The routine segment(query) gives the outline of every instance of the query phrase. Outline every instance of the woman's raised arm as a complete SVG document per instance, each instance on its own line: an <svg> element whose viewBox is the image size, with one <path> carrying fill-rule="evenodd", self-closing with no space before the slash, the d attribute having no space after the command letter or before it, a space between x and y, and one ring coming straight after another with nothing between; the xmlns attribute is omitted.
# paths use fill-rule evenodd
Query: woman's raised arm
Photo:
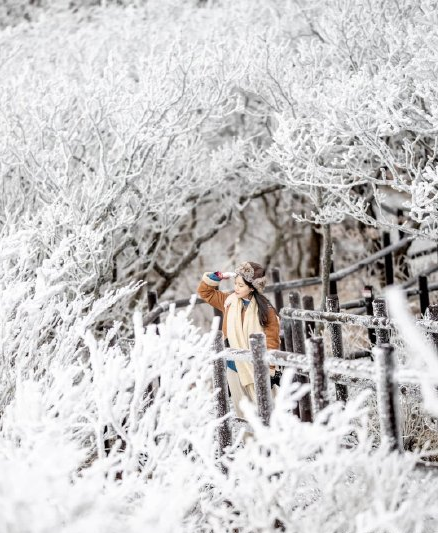
<svg viewBox="0 0 438 533"><path fill-rule="evenodd" d="M229 294L216 289L219 285L220 281L223 277L220 272L205 272L198 287L197 292L200 298L202 299L212 306L221 311L224 312L224 305L225 301Z"/></svg>

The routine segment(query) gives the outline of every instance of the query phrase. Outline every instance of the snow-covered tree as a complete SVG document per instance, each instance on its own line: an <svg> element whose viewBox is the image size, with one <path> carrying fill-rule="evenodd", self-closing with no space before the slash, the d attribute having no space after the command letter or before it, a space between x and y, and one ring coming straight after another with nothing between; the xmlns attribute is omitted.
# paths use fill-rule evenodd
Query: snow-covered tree
<svg viewBox="0 0 438 533"><path fill-rule="evenodd" d="M254 39L251 53L256 59L251 80L252 89L263 98L275 121L272 144L265 154L260 168L272 172L281 183L297 192L305 194L310 200L309 209L295 216L321 224L343 221L346 216L352 216L366 224L392 227L400 223L403 231L423 236L437 237L436 184L436 90L432 66L436 52L432 44L437 37L435 4L429 0L413 3L409 1L333 2L316 0L309 2L286 2L279 4L270 32L259 29L259 39ZM406 218L398 223L382 209L382 205L392 205L395 200L406 209ZM290 23L293 17L301 21L301 31Z"/></svg>
<svg viewBox="0 0 438 533"><path fill-rule="evenodd" d="M79 335L87 328L106 330L119 320L130 328L127 310L145 305L144 282L152 282L161 293L199 253L202 243L213 237L228 221L233 211L254 195L263 194L262 187L247 185L245 163L248 142L225 135L224 130L234 118L236 104L235 83L243 68L237 45L233 52L223 49L225 27L211 16L201 31L194 31L203 19L203 11L194 10L191 3L174 12L172 4L151 3L140 10L116 7L73 11L53 10L31 24L19 24L1 32L0 162L1 174L0 217L0 288L2 341L1 406L2 410L14 395L17 367L32 373L40 360L39 372L47 371L54 359L73 362L87 351ZM118 338L133 333L121 328Z"/></svg>

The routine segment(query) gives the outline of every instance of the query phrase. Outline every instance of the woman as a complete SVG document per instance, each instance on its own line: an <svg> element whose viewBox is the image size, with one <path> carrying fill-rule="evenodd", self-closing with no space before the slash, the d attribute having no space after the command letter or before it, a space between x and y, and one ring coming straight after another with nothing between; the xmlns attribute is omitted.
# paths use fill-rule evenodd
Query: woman
<svg viewBox="0 0 438 533"><path fill-rule="evenodd" d="M280 331L277 313L266 297L262 294L266 284L265 271L261 265L253 262L245 262L238 266L234 273L225 273L217 272L204 274L198 289L199 296L212 306L223 312L223 324L222 331L231 348L242 349L250 349L249 338L251 333L265 332L268 349L278 349L280 345ZM256 402L253 365L249 362L237 361L227 361L227 377L235 412L238 417L243 418L243 414L239 405L242 398L247 397L250 401ZM235 277L234 293L227 293L216 290L221 280L230 278ZM275 373L275 367L270 367L271 376Z"/></svg>

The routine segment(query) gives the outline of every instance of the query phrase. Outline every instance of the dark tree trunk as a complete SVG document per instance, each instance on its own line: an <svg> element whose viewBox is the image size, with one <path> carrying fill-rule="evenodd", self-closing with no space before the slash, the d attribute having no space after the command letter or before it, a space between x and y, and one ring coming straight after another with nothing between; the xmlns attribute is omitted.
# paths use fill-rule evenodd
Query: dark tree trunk
<svg viewBox="0 0 438 533"><path fill-rule="evenodd" d="M307 271L304 277L312 277L320 275L320 264L321 256L322 240L322 236L315 226L311 225L310 227L309 250L309 254L310 254L307 265Z"/></svg>

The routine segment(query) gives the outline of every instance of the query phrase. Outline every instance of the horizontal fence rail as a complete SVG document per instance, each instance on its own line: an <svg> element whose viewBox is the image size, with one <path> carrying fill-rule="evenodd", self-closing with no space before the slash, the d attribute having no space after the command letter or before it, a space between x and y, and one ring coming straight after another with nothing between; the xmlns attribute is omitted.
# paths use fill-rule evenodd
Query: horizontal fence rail
<svg viewBox="0 0 438 533"><path fill-rule="evenodd" d="M389 257L393 252L402 248L412 241L413 237L406 237L395 243L387 246L350 266L331 273L329 279L333 286L339 281L382 258ZM438 271L438 262L415 276L400 284L407 297L420 296L422 314L428 303L428 293L438 291L438 283L427 284L427 276L434 272ZM195 305L205 304L204 300L194 295L188 298L183 298L172 301L165 301L158 303L156 291L148 291L149 311L144 318L144 326L157 321L162 313L168 312L172 305L179 308ZM275 282L266 286L264 293L274 293L277 311L282 308L282 292L289 290L315 286L322 283L320 276L287 281L280 281L279 269L275 268L272 271L272 277ZM358 315L367 311L367 297L340 303L340 309L355 309ZM417 282L419 288L410 288ZM387 272L387 278L394 275ZM391 263L389 270L393 268ZM381 297L377 295L372 298Z"/></svg>
<svg viewBox="0 0 438 533"><path fill-rule="evenodd" d="M424 256L434 254L432 253L437 253L438 255L438 246L436 245L414 252L408 252L408 258L413 259Z"/></svg>
<svg viewBox="0 0 438 533"><path fill-rule="evenodd" d="M366 316L344 313L323 312L319 311L312 311L301 309L284 308L280 313L280 317L297 320L350 325L368 328L375 328L396 331L396 323L391 319L387 317ZM438 323L432 320L424 319L418 319L415 323L420 327L431 332L438 333Z"/></svg>
<svg viewBox="0 0 438 533"><path fill-rule="evenodd" d="M147 313L144 318L144 324L145 326L154 322L163 313L168 312L171 306L174 305L177 309L186 307L190 305L196 305L205 304L205 301L198 297L194 298L193 296L190 298L183 298L172 301L164 301L154 306L152 310ZM366 300L364 299L359 299L340 303L340 309L361 309L365 310ZM264 292L284 291L286 283L293 288L294 281L269 285ZM421 293L421 289L411 289L403 291L407 297L417 296ZM428 291L433 292L438 291L438 283L433 283L428 286ZM438 265L436 269L438 271Z"/></svg>
<svg viewBox="0 0 438 533"><path fill-rule="evenodd" d="M375 363L369 359L340 359L333 357L328 357L324 363L324 369L331 381L338 383L357 383L362 382L374 388ZM270 365L276 365L287 368L290 368L300 374L307 375L310 369L308 355L277 350L266 350L266 362ZM418 385L421 380L421 375L417 370L404 368L395 371L395 379L402 385ZM238 350L225 347L221 355L228 360L234 360L252 362L252 350Z"/></svg>
<svg viewBox="0 0 438 533"><path fill-rule="evenodd" d="M343 309L365 309L366 303L365 298L363 298L340 303L340 307ZM404 290L405 297L409 297L418 296L424 291L424 288L407 289L403 284L399 286ZM438 291L438 283L434 283L427 285L427 292L433 292ZM417 282L420 282L420 278L425 277L424 271L416 277L413 281L411 280L408 281L408 286L410 286ZM438 271L438 265L433 267L433 271ZM380 295L375 297L382 297Z"/></svg>

